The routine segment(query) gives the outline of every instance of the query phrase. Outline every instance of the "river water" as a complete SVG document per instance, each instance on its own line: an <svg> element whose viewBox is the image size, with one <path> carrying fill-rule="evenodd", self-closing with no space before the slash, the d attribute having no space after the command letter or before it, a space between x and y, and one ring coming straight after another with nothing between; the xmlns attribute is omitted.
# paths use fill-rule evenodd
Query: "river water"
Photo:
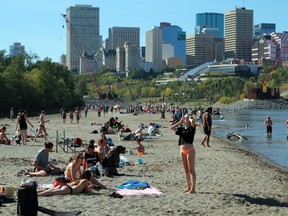
<svg viewBox="0 0 288 216"><path fill-rule="evenodd" d="M223 110L224 118L222 121L219 116L213 116L213 133L221 137L227 137L228 132L232 132L237 133L248 138L248 140L242 139L241 140L235 139L230 139L230 141L266 158L267 159L276 164L287 169L288 169L288 134L285 123L288 118L288 112L281 110L245 110ZM272 136L270 137L266 135L266 128L264 124L264 120L268 117L266 116L271 116L273 123L273 129ZM249 125L248 130L245 126Z"/></svg>

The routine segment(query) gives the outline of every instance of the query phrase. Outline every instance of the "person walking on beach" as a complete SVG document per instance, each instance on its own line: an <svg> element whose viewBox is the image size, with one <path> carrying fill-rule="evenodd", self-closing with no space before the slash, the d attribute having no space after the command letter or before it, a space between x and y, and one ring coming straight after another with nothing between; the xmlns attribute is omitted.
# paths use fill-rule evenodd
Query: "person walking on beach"
<svg viewBox="0 0 288 216"><path fill-rule="evenodd" d="M45 120L45 112L46 111L42 110L40 115L39 118L39 129L36 134L35 137L35 141L36 143L36 139L38 136L43 134L44 136L44 140L46 141L47 132L46 130L45 123L48 122L49 122L49 120Z"/></svg>
<svg viewBox="0 0 288 216"><path fill-rule="evenodd" d="M10 112L10 120L12 121L14 117L14 109L15 108L11 107Z"/></svg>
<svg viewBox="0 0 288 216"><path fill-rule="evenodd" d="M73 123L74 116L74 112L70 110L69 113L70 122Z"/></svg>
<svg viewBox="0 0 288 216"><path fill-rule="evenodd" d="M82 119L81 113L79 108L77 107L75 110L75 115L77 123L81 122L80 121L80 116Z"/></svg>
<svg viewBox="0 0 288 216"><path fill-rule="evenodd" d="M212 147L209 145L211 132L212 124L212 116L211 118L212 111L212 107L211 107L207 108L207 109L203 115L203 129L205 136L202 142L200 143L205 147Z"/></svg>
<svg viewBox="0 0 288 216"><path fill-rule="evenodd" d="M67 113L66 115L66 111L63 107L62 115L63 123L66 123L66 119Z"/></svg>
<svg viewBox="0 0 288 216"><path fill-rule="evenodd" d="M194 120L187 115L183 116L178 122L171 126L171 129L174 130L179 137L178 145L180 146L180 155L185 173L187 187L188 188L182 192L195 193L196 191L196 181L195 160L195 149L193 145L194 138L195 132L196 129ZM181 127L182 124L186 125L184 126L186 127ZM192 183L191 180L191 176L192 178Z"/></svg>
<svg viewBox="0 0 288 216"><path fill-rule="evenodd" d="M266 132L268 136L271 136L272 134L272 124L273 124L272 120L270 116L268 116L266 120L265 118L264 124L266 127Z"/></svg>
<svg viewBox="0 0 288 216"><path fill-rule="evenodd" d="M16 132L18 128L19 125L20 129L20 133L22 142L22 145L26 145L27 143L27 131L28 125L27 127L27 122L32 126L30 127L34 127L30 122L26 116L25 112L22 108L19 112L19 115L17 116L16 123Z"/></svg>

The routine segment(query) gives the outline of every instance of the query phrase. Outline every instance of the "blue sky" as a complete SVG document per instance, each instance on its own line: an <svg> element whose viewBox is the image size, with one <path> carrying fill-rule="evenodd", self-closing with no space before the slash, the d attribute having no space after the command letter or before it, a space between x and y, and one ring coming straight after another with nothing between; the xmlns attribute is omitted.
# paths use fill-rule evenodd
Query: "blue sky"
<svg viewBox="0 0 288 216"><path fill-rule="evenodd" d="M76 1L66 0L0 0L0 24L1 28L0 39L0 50L6 50L8 55L9 47L15 42L19 42L25 46L26 52L31 53L36 53L42 60L46 57L52 58L53 61L59 62L60 55L66 53L66 26L64 29L65 22L61 14L66 13L66 8L72 5L79 4L87 4L100 8L100 33L103 37L103 39L107 38L109 27L117 26L136 27L140 27L141 41L141 45L145 46L145 32L149 30L154 26L159 26L160 22L169 22L172 24L180 26L188 35L194 34L195 21L196 13L211 12L224 13L237 7L244 7L254 10L254 24L265 23L276 23L276 32L282 32L288 29L288 24L286 16L288 9L288 1L286 0L217 0L179 0L177 1L169 0L80 0Z"/></svg>

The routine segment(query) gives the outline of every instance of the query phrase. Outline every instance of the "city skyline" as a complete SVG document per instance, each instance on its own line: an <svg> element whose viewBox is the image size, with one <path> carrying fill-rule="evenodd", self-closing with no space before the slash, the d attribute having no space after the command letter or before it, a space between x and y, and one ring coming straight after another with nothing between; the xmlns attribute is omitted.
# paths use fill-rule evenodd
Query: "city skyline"
<svg viewBox="0 0 288 216"><path fill-rule="evenodd" d="M287 0L278 0L276 4L269 4L269 0L232 0L228 2L224 0L206 0L204 4L202 0L183 0L177 5L170 5L167 1L161 0L154 1L148 0L135 4L135 1L129 0L116 1L114 0L96 1L90 0L73 2L68 0L61 0L60 2L55 0L43 0L39 5L39 1L31 0L24 1L18 0L8 1L0 2L1 14L0 12L1 25L0 50L6 50L7 55L9 51L9 46L15 42L19 42L24 46L27 53L36 53L42 60L47 57L52 58L53 61L58 62L62 54L66 54L66 24L61 14L65 14L68 7L77 4L91 5L100 9L100 33L104 41L108 36L108 29L115 26L120 27L140 27L140 45L145 47L145 34L155 26L159 26L161 22L168 22L173 25L177 25L183 29L187 35L193 35L196 22L196 14L208 12L223 13L243 6L247 9L254 11L254 25L262 23L276 23L276 32L282 32L288 29L284 19L281 17L285 12L285 5L288 5Z"/></svg>

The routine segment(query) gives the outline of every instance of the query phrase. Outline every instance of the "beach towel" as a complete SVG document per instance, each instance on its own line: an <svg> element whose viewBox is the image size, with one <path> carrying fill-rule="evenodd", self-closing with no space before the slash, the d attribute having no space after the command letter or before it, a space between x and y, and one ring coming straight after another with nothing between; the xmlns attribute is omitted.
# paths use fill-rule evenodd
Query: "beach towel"
<svg viewBox="0 0 288 216"><path fill-rule="evenodd" d="M150 186L146 181L142 182L137 180L128 180L128 181L120 185L116 186L117 189L141 189L150 188Z"/></svg>
<svg viewBox="0 0 288 216"><path fill-rule="evenodd" d="M142 190L128 189L117 189L117 193L123 196L134 195L160 195L164 194L157 189L153 187L149 187L151 188L146 188Z"/></svg>

